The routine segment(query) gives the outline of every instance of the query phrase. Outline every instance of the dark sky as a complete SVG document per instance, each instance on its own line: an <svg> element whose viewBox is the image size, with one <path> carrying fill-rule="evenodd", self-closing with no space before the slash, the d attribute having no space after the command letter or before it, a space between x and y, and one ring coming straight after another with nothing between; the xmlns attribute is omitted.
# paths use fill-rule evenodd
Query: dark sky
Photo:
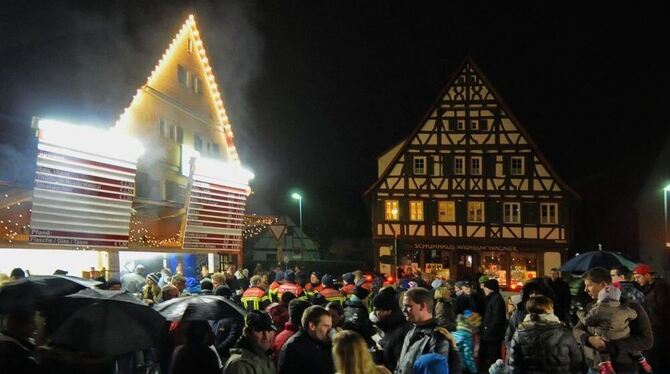
<svg viewBox="0 0 670 374"><path fill-rule="evenodd" d="M231 119L242 161L256 173L249 212L293 215L297 219L297 205L288 197L294 188L303 191L305 223L308 232L323 238L369 235L369 216L362 194L376 178L376 157L410 133L465 55L471 54L559 173L582 195L578 218L577 247L588 248L601 241L606 248L627 250L636 245L634 195L652 159L669 134L669 13L660 7L604 3L591 5L535 2L509 7L500 3L437 1L221 1L217 2L157 1L23 1L4 2L0 17L0 156L8 161L30 153L30 116L47 116L97 124L112 124L147 76L185 18L191 11L195 14ZM0 179L27 174L19 161L0 170Z"/></svg>

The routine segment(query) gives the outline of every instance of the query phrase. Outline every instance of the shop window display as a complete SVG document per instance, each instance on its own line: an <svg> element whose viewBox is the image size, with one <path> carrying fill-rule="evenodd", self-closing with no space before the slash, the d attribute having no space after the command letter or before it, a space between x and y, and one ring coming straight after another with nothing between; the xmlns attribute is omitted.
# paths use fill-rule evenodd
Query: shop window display
<svg viewBox="0 0 670 374"><path fill-rule="evenodd" d="M411 274L415 275L419 273L420 254L418 250L404 250L401 254L402 256L400 262L400 268L404 274Z"/></svg>
<svg viewBox="0 0 670 374"><path fill-rule="evenodd" d="M511 283L514 284L524 283L529 280L537 277L537 257L535 254L527 253L513 253L511 255L510 269L511 273Z"/></svg>
<svg viewBox="0 0 670 374"><path fill-rule="evenodd" d="M491 279L497 279L501 287L506 287L507 285L508 254L503 252L482 252L482 263L480 271Z"/></svg>
<svg viewBox="0 0 670 374"><path fill-rule="evenodd" d="M435 250L431 250L425 253L425 273L430 274L435 278L448 279L450 278L450 255L448 251Z"/></svg>

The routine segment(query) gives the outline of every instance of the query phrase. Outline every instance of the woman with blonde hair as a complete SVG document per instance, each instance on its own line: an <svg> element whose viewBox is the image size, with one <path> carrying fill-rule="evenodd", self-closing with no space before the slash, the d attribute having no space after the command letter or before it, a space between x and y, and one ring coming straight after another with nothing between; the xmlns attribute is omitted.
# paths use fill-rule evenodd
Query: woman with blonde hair
<svg viewBox="0 0 670 374"><path fill-rule="evenodd" d="M355 332L350 330L343 330L333 336L333 343L332 354L336 369L338 374L391 374L391 372L383 366L376 366L369 351L366 343L362 336Z"/></svg>

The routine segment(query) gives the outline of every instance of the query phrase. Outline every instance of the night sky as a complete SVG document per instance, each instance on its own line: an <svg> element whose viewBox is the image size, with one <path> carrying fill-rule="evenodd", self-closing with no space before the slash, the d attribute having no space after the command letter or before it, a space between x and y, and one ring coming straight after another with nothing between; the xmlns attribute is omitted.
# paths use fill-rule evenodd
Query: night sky
<svg viewBox="0 0 670 374"><path fill-rule="evenodd" d="M580 193L576 250L585 250L603 242L604 248L632 252L637 243L635 196L651 163L669 134L669 13L660 7L606 3L590 5L560 3L552 7L534 2L511 8L498 3L459 2L325 1L223 1L217 2L141 1L4 1L0 17L0 156L4 162L0 170L0 179L30 180L29 169L16 160L30 160L31 148L30 118L34 115L111 126L155 64L189 13L194 13L231 119L242 162L256 173L248 212L263 214L291 214L297 222L297 205L289 193L299 189L304 197L304 221L307 232L324 241L336 237L370 237L369 213L362 193L376 180L376 158L411 132L466 55L472 56L562 177Z"/></svg>

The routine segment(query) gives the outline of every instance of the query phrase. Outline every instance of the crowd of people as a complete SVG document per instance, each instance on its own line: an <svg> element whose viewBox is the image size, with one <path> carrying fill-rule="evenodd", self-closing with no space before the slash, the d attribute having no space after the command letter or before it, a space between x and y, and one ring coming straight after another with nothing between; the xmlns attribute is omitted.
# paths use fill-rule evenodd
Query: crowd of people
<svg viewBox="0 0 670 374"><path fill-rule="evenodd" d="M156 363L142 368L167 373L240 373L244 374L325 373L355 374L374 373L590 373L668 373L668 334L665 330L670 323L669 308L665 308L670 289L663 279L656 276L649 265L640 264L632 272L623 266L610 269L596 267L583 274L579 292L573 296L558 270L554 268L547 277L528 280L520 292L503 297L498 280L483 276L454 282L407 272L398 279L372 276L356 271L338 276L300 269L286 270L280 267L266 271L259 266L252 272L229 265L221 272L210 273L204 266L198 278L184 276L181 264L173 272L169 269L147 274L141 265L118 280L106 281L97 287L129 291L148 305L158 305L174 298L198 294L223 296L247 310L247 316L233 315L217 321L179 321L165 326L170 340L145 354L145 359ZM32 340L35 330L34 314L12 314L6 316L3 331L0 335L0 369L14 373L53 372L41 365L38 353ZM8 281L22 278L18 268ZM124 372L117 363L109 372Z"/></svg>

